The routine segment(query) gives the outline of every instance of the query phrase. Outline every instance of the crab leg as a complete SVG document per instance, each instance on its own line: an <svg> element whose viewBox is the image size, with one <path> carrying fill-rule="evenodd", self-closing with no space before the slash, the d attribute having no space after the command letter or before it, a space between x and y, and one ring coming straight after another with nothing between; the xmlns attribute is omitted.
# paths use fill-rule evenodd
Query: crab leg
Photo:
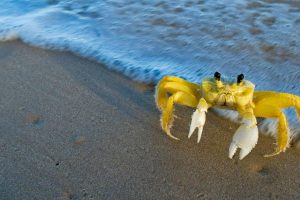
<svg viewBox="0 0 300 200"><path fill-rule="evenodd" d="M258 105L255 110L256 111L256 115L261 117L265 117L269 118L270 117L274 118L278 118L277 137L277 146L272 154L265 155L265 157L268 157L273 156L285 151L289 144L289 136L288 123L284 114L281 110L273 106Z"/></svg>
<svg viewBox="0 0 300 200"><path fill-rule="evenodd" d="M275 152L270 154L265 155L265 157L269 157L277 155L280 153L285 151L289 144L289 136L288 123L285 116L283 112L281 112L281 111L277 113L278 117L278 121L277 142L277 147L275 148Z"/></svg>
<svg viewBox="0 0 300 200"><path fill-rule="evenodd" d="M198 104L197 108L194 112L192 116L192 119L189 132L188 138L190 138L193 133L194 132L197 127L198 129L198 134L197 143L199 143L202 135L203 127L205 123L206 119L206 113L209 107L207 103L204 98L201 98Z"/></svg>
<svg viewBox="0 0 300 200"><path fill-rule="evenodd" d="M179 140L179 139L171 134L170 129L172 125L173 121L173 109L174 103L175 103L188 106L191 107L196 107L197 105L197 98L191 94L190 94L183 92L176 92L175 94L171 95L167 101L167 103L166 108L162 111L161 120L161 125L163 129L166 133L169 136L174 139Z"/></svg>
<svg viewBox="0 0 300 200"><path fill-rule="evenodd" d="M181 83L185 85L186 85L194 90L199 89L200 87L200 86L194 83L189 82L181 78L174 76L166 76L164 77L160 80L158 86L160 83L167 82L174 82Z"/></svg>
<svg viewBox="0 0 300 200"><path fill-rule="evenodd" d="M156 103L157 106L160 111L163 111L167 104L168 94L173 94L180 91L193 95L198 98L199 94L201 94L197 91L200 90L200 86L197 85L193 83L188 82L183 79L173 76L166 76L160 81L156 87L155 97Z"/></svg>
<svg viewBox="0 0 300 200"><path fill-rule="evenodd" d="M256 106L254 110L256 116L260 117L271 118L278 118L277 135L277 146L274 153L264 156L267 157L273 156L285 151L289 144L289 132L288 123L285 114L280 110L288 107L295 107L297 111L298 117L300 116L300 98L294 95L286 93L280 93L269 91L262 91L260 92L255 92L254 96L255 96L254 102Z"/></svg>

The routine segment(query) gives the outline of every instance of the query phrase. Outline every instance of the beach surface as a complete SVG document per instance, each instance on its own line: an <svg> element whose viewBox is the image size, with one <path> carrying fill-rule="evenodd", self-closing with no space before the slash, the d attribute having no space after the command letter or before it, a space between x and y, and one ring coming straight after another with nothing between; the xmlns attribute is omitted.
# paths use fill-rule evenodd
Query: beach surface
<svg viewBox="0 0 300 200"><path fill-rule="evenodd" d="M264 154L271 153L275 147L273 138L261 136L255 149L243 160L239 161L237 157L231 160L228 157L228 150L233 134L238 126L209 112L200 145L196 143L196 134L189 141L187 137L192 109L177 106L173 133L182 140L175 141L167 137L160 128L159 113L155 106L153 95L154 86L134 82L119 74L108 70L102 65L67 52L51 51L28 46L18 41L0 43L0 181L0 199L153 199L300 199L300 152L294 148L289 148L287 152L271 158L263 158Z"/></svg>

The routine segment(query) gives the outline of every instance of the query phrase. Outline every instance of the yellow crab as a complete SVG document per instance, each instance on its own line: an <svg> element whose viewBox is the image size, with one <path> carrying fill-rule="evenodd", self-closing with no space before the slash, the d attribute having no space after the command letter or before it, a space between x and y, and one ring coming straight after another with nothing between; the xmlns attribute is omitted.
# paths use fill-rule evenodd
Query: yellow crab
<svg viewBox="0 0 300 200"><path fill-rule="evenodd" d="M292 94L267 91L254 91L256 85L245 79L243 74L238 75L236 79L221 77L220 73L216 72L213 77L208 77L203 79L202 83L198 84L192 83L175 76L166 76L160 80L156 87L155 98L158 109L162 112L161 119L161 125L166 134L172 138L178 140L170 131L173 121L173 107L175 103L191 107L196 109L192 116L192 120L188 136L189 138L197 127L198 129L198 142L200 141L205 120L205 113L210 108L218 108L234 110L238 112L241 117L241 124L234 135L229 148L229 158L233 157L237 149L240 148L239 158L242 159L249 154L256 144L258 139L258 131L256 117L269 118L278 118L277 139L277 146L274 153L265 156L267 157L275 155L285 151L289 144L289 132L288 123L285 115L281 110L289 107L295 107L300 118L300 97Z"/></svg>

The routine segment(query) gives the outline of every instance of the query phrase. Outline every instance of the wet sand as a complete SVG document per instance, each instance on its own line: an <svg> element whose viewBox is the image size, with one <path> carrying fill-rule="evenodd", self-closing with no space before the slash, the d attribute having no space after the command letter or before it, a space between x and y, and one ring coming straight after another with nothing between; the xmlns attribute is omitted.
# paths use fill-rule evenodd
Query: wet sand
<svg viewBox="0 0 300 200"><path fill-rule="evenodd" d="M180 142L169 139L161 130L159 120L159 113L154 104L153 87L132 81L123 76L108 70L104 66L66 52L51 51L27 46L18 41L13 41L0 44L0 165L0 199L204 199L300 199L300 153L294 148L289 148L287 152L271 158L263 158L264 154L272 152L274 147L274 138L260 136L258 146L241 162L236 156L232 161L228 157L228 147L237 125L225 120L210 112L208 116L201 142L197 144L195 134L190 141L187 136L192 109L177 106L176 111L177 117L173 129L173 134L181 138Z"/></svg>

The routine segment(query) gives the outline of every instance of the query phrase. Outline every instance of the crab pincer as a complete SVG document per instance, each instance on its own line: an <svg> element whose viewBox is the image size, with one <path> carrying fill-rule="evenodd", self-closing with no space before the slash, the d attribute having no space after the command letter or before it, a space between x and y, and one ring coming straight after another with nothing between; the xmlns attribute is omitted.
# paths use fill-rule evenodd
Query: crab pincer
<svg viewBox="0 0 300 200"><path fill-rule="evenodd" d="M197 143L199 143L202 135L203 127L205 123L206 119L206 113L208 108L208 104L206 102L203 98L201 98L198 105L196 110L194 112L192 116L192 119L189 132L188 138L190 138L195 130L197 128L198 128L198 132Z"/></svg>
<svg viewBox="0 0 300 200"><path fill-rule="evenodd" d="M229 148L229 158L232 159L238 148L242 149L240 150L239 159L241 160L249 154L256 145L258 140L258 129L256 125L252 126L250 126L246 124L242 124L237 130L233 137L232 141Z"/></svg>

